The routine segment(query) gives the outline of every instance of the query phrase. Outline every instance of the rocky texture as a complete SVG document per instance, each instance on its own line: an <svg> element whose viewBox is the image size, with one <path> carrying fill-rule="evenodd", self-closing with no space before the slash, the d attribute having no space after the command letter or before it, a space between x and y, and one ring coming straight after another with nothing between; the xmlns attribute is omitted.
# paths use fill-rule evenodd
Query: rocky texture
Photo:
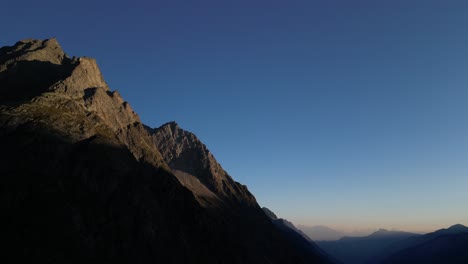
<svg viewBox="0 0 468 264"><path fill-rule="evenodd" d="M13 103L21 103L45 92L51 85L68 76L69 76L74 66L72 65L73 61L66 57L64 53L55 39L41 41L35 40L29 40L19 41L15 46L9 47L4 47L0 49L0 102L4 104L8 102Z"/></svg>
<svg viewBox="0 0 468 264"><path fill-rule="evenodd" d="M10 107L6 113L11 116L9 123L14 126L35 119L39 119L64 135L77 140L81 140L97 134L107 137L115 138L121 143L127 146L137 159L141 159L157 166L165 165L160 154L152 145L152 141L140 121L139 117L121 97L118 92L111 92L103 78L95 60L90 58L75 58L71 59L66 56L55 39L45 40L46 41L29 40L17 42L15 46L2 48L0 55L0 102L6 107Z"/></svg>
<svg viewBox="0 0 468 264"><path fill-rule="evenodd" d="M0 254L7 263L45 262L54 263L321 263L322 256L295 247L268 219L258 207L254 198L244 186L234 182L192 134L168 127L166 132L179 135L162 150L172 169L168 165L138 117L118 93L109 90L94 59L67 57L55 39L41 41L31 40L20 41L13 46L0 48L0 142L2 153L0 168L2 181L0 196L0 209L3 215L0 221L1 242L5 245ZM186 154L197 160L182 159ZM176 159L168 159L170 152ZM179 145L180 140L187 142Z"/></svg>
<svg viewBox="0 0 468 264"><path fill-rule="evenodd" d="M248 190L246 186L234 181L230 175L224 170L204 144L193 134L180 128L176 122L169 122L156 129L147 128L152 136L157 147L161 153L166 163L174 170L180 171L194 176L204 185L219 198L225 202L233 204L239 204L256 207L258 208L255 198ZM192 189L194 193L198 194L198 190Z"/></svg>
<svg viewBox="0 0 468 264"><path fill-rule="evenodd" d="M17 42L14 46L9 46L0 48L0 60L2 61L2 65L0 65L0 72L2 72L13 64L19 61L38 61L45 62L53 64L58 65L62 64L67 57L63 51L61 47L55 38L51 38L53 39L41 40L28 39Z"/></svg>
<svg viewBox="0 0 468 264"><path fill-rule="evenodd" d="M196 177L192 175L179 170L172 170L173 173L177 178L181 184L190 190L195 196L202 206L207 207L218 207L222 204L222 200L214 193L210 190Z"/></svg>

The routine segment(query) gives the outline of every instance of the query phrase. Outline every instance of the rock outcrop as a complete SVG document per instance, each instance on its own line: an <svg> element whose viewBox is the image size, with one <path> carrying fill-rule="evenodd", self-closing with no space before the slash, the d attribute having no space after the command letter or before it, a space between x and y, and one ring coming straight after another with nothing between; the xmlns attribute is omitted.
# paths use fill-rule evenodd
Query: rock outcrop
<svg viewBox="0 0 468 264"><path fill-rule="evenodd" d="M265 216L246 187L234 181L220 166L202 143L192 134L182 130L174 124L167 124L150 135L128 103L118 93L109 89L94 59L88 58L70 58L63 51L55 39L20 41L13 46L0 48L0 146L2 146L0 208L4 214L0 221L1 242L5 246L0 254L6 263L44 262L53 263L318 263L324 261L320 255L295 247Z"/></svg>
<svg viewBox="0 0 468 264"><path fill-rule="evenodd" d="M9 121L19 125L25 121L37 118L42 119L56 130L75 140L81 140L97 134L111 138L115 138L121 143L127 146L137 159L146 161L157 166L165 165L160 153L153 147L152 141L137 115L132 109L128 103L124 101L118 92L112 92L104 80L95 60L90 58L71 58L67 57L55 39L41 41L35 40L20 41L14 46L1 49L0 60L0 102L7 106L20 105L16 107L11 107L8 112L13 118Z"/></svg>
<svg viewBox="0 0 468 264"><path fill-rule="evenodd" d="M151 134L158 149L161 153L166 163L175 171L191 175L197 179L218 198L227 203L258 207L255 197L249 192L246 186L234 181L230 175L225 171L205 145L192 133L181 129L176 122L169 122L156 129L147 128ZM199 194L198 188L191 188L194 193ZM184 184L184 179L180 181Z"/></svg>

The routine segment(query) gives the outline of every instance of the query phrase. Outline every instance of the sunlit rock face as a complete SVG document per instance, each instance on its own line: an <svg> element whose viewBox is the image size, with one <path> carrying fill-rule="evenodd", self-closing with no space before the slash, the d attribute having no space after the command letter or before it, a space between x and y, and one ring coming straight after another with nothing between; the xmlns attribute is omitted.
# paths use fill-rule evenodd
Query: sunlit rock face
<svg viewBox="0 0 468 264"><path fill-rule="evenodd" d="M164 159L173 170L183 172L194 176L213 193L224 202L234 204L241 204L247 206L258 207L254 196L248 190L246 186L234 181L230 175L224 170L204 144L193 134L180 128L176 122L169 122L156 129L149 129L157 147L160 151Z"/></svg>
<svg viewBox="0 0 468 264"><path fill-rule="evenodd" d="M32 262L61 263L321 263L325 261L320 255L294 247L263 213L246 187L234 181L222 168L201 142L192 134L171 123L149 133L131 107L119 94L108 87L94 59L68 57L55 39L43 40L24 40L0 49L0 145L3 153L0 162L0 169L2 180L0 233L4 247L1 253L5 263L28 263Z"/></svg>

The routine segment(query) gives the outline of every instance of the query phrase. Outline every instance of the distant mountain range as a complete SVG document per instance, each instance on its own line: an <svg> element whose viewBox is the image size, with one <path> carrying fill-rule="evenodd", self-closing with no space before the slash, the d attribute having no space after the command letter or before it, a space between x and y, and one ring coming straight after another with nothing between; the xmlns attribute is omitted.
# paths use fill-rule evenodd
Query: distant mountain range
<svg viewBox="0 0 468 264"><path fill-rule="evenodd" d="M382 229L367 236L361 237L342 237L341 239L334 241L315 241L326 252L340 261L346 264L359 264L366 263L376 254L377 254L386 247L395 242L417 234L404 232L390 231Z"/></svg>
<svg viewBox="0 0 468 264"><path fill-rule="evenodd" d="M305 225L298 225L298 228L308 235L312 240L316 241L322 241L326 240L331 241L337 240L345 236L366 236L376 231L375 229L368 229L354 230L350 232L346 232L337 230L324 225L307 226Z"/></svg>
<svg viewBox="0 0 468 264"><path fill-rule="evenodd" d="M383 263L387 264L396 263L468 263L468 228L458 224L447 229L443 229L423 235L399 231L390 231L382 229L368 236L360 237L344 237L335 241L316 241L317 245L330 255L334 257L339 261L345 264L376 264Z"/></svg>
<svg viewBox="0 0 468 264"><path fill-rule="evenodd" d="M413 236L393 244L388 247L379 255L374 260L378 263L386 263L384 264L401 263L403 264L408 263L437 263L444 264L442 263L459 264L468 263L468 227L458 224L445 229L441 229L434 232L423 235Z"/></svg>

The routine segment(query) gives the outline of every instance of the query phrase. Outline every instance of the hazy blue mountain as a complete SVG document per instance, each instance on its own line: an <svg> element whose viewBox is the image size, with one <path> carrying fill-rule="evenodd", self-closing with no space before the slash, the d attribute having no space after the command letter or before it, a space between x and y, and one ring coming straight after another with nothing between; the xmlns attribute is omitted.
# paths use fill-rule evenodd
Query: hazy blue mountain
<svg viewBox="0 0 468 264"><path fill-rule="evenodd" d="M468 227L458 224L445 229L441 229L431 233L415 237L411 237L403 241L394 244L387 248L384 257L383 255L373 261L384 263L441 263L468 263Z"/></svg>
<svg viewBox="0 0 468 264"><path fill-rule="evenodd" d="M299 225L298 228L304 232L309 237L313 240L315 241L320 240L320 241L325 240L337 240L345 236L345 233L331 228L323 225L309 226Z"/></svg>
<svg viewBox="0 0 468 264"><path fill-rule="evenodd" d="M344 237L335 241L316 241L317 244L326 252L338 260L346 264L361 264L370 262L373 257L381 253L381 251L393 243L400 241L413 236L417 236L417 234L399 231L389 231L384 229L380 229L370 235L362 237Z"/></svg>

